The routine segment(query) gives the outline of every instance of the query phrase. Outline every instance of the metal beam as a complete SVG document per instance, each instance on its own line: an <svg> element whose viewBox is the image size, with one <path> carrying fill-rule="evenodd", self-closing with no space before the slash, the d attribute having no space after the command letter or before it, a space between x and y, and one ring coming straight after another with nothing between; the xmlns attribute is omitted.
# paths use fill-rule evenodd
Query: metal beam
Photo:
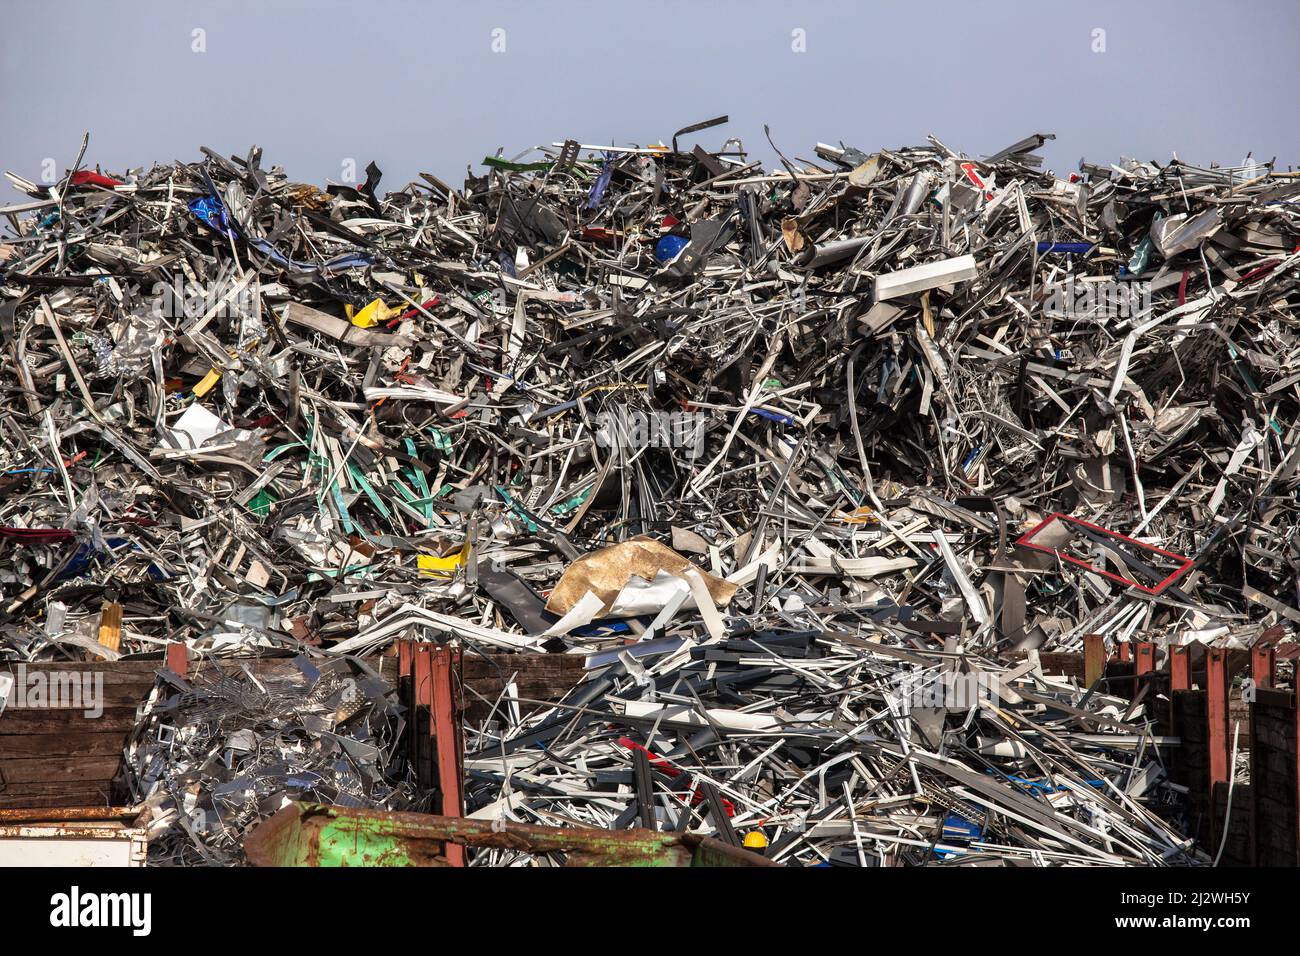
<svg viewBox="0 0 1300 956"><path fill-rule="evenodd" d="M1273 646L1256 643L1251 649L1251 677L1256 688L1272 688L1275 681L1275 652Z"/></svg>
<svg viewBox="0 0 1300 956"><path fill-rule="evenodd" d="M401 640L398 645L398 677L409 686L410 721L407 732L412 735L411 759L417 782L422 785L436 784L439 796L438 807L441 817L463 818L462 736L457 705L460 663L460 650L448 646ZM444 850L451 866L465 866L464 847L449 843ZM433 747L425 747L421 735L427 735ZM421 720L422 713L427 715L427 724ZM429 766L430 755L434 766Z"/></svg>
<svg viewBox="0 0 1300 956"><path fill-rule="evenodd" d="M1148 641L1141 641L1136 644L1135 663L1135 674L1140 677L1155 670L1154 660L1155 656L1155 643Z"/></svg>
<svg viewBox="0 0 1300 956"><path fill-rule="evenodd" d="M1206 694L1208 769L1208 800L1207 807L1211 820L1211 837L1217 844L1223 824L1215 810L1215 785L1228 782L1234 769L1230 766L1229 721L1229 680L1227 662L1227 650L1223 648L1208 648L1206 656L1207 679Z"/></svg>
<svg viewBox="0 0 1300 956"><path fill-rule="evenodd" d="M1189 648L1185 645L1169 647L1169 663L1171 691L1191 689Z"/></svg>
<svg viewBox="0 0 1300 956"><path fill-rule="evenodd" d="M432 716L430 728L435 738L442 816L457 818L463 817L463 800L461 760L461 735L456 706L455 683L460 661L460 649L438 644L432 651ZM447 844L446 855L452 866L465 866L463 847L457 844Z"/></svg>
<svg viewBox="0 0 1300 956"><path fill-rule="evenodd" d="M166 649L166 665L169 670L181 677L186 677L188 674L189 658L187 645L181 642L169 642Z"/></svg>

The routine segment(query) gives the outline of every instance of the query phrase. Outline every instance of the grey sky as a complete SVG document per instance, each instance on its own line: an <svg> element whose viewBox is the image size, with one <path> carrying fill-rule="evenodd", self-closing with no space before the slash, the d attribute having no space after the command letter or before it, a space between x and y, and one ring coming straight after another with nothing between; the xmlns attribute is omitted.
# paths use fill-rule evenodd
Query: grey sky
<svg viewBox="0 0 1300 956"><path fill-rule="evenodd" d="M1296 0L1045 3L1013 2L748 2L483 0L447 3L250 0L246 2L27 0L4 11L0 29L0 166L36 180L47 156L61 173L73 160L83 131L92 133L85 163L111 169L201 158L199 145L242 154L255 142L296 180L340 180L344 158L378 162L385 174L380 191L397 188L424 169L460 185L466 166L503 145L507 154L572 136L587 144L665 141L681 126L727 112L732 123L698 135L711 148L734 134L765 164L775 159L761 135L764 122L786 155L811 157L816 140L873 148L922 142L928 132L969 155L987 154L1035 130L1059 136L1044 150L1050 166L1063 175L1081 158L1110 162L1121 156L1235 164L1250 150L1286 165L1300 163L1300 135L1295 99L1300 82L1300 4ZM505 30L505 53L492 52L493 28ZM192 53L194 29L205 30L206 53ZM805 30L806 53L792 52L794 29ZM1105 53L1093 52L1093 28L1105 29ZM0 198L16 198L5 183Z"/></svg>

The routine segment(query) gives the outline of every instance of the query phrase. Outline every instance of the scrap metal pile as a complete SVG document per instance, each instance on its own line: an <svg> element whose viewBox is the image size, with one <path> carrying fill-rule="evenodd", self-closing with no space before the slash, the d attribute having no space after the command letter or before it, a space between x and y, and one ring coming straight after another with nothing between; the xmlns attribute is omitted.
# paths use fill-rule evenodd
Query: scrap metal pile
<svg viewBox="0 0 1300 956"><path fill-rule="evenodd" d="M12 232L0 245L4 407L0 411L0 654L19 659L155 652L179 639L201 654L373 655L403 636L455 642L476 651L587 654L587 676L565 700L525 715L509 693L466 732L467 811L529 823L685 827L725 838L761 828L775 860L795 864L1184 863L1203 858L1183 835L1149 708L1043 673L1036 651L1079 649L1083 635L1249 646L1275 625L1296 629L1300 373L1297 175L1263 163L1208 168L1127 160L1058 177L1040 168L1041 133L981 159L940 143L874 152L824 144L766 174L733 139L714 152L677 143L722 121L682 129L668 147L592 147L569 141L487 160L457 191L431 175L381 198L373 163L364 184L314 188L263 165L260 152L108 174L80 167L51 188L8 175L31 200L0 207Z"/></svg>
<svg viewBox="0 0 1300 956"><path fill-rule="evenodd" d="M316 665L301 655L293 661L297 672L281 676L254 675L247 662L219 663L215 671L189 681L167 671L140 713L141 718L127 746L125 778L132 806L148 807L151 831L149 854L152 865L218 865L244 862L242 840L252 827L278 810L288 794L337 806L388 809L411 806L419 801L408 777L396 769L405 717L390 684L360 662L337 657Z"/></svg>
<svg viewBox="0 0 1300 956"><path fill-rule="evenodd" d="M1163 806L1155 737L1127 702L1095 695L1086 706L1070 682L1036 673L1030 662L1012 670L961 648L956 639L931 652L909 647L907 630L888 628L868 637L835 629L739 631L714 644L659 640L655 648L610 650L592 662L602 666L552 713L496 733L485 728L465 762L473 816L620 829L631 825L707 832L739 846L741 833L762 832L774 862L806 865L1038 864L1153 865L1194 862L1196 855L1174 827L1152 811Z"/></svg>

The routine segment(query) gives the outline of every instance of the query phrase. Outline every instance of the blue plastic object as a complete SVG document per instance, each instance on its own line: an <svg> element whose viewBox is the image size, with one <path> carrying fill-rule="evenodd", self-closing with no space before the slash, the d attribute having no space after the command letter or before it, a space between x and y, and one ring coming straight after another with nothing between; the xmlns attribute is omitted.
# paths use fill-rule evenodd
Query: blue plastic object
<svg viewBox="0 0 1300 956"><path fill-rule="evenodd" d="M662 263L670 262L689 244L689 238L670 234L661 237L656 244L654 252L656 259Z"/></svg>
<svg viewBox="0 0 1300 956"><path fill-rule="evenodd" d="M1086 254L1094 247L1094 243L1082 242L1037 242L1037 253Z"/></svg>
<svg viewBox="0 0 1300 956"><path fill-rule="evenodd" d="M604 194L611 180L614 167L614 154L604 153L605 161L597 180L590 191L585 208L589 210L599 208L603 200Z"/></svg>
<svg viewBox="0 0 1300 956"><path fill-rule="evenodd" d="M213 197L200 197L190 201L187 205L191 213L210 229L222 236L229 236L231 231L229 219L224 205L220 200Z"/></svg>
<svg viewBox="0 0 1300 956"><path fill-rule="evenodd" d="M955 850L934 849L934 856L945 860L968 852L969 843L982 840L983 832L980 826L955 812L949 812L943 821L942 832L942 842L961 849Z"/></svg>
<svg viewBox="0 0 1300 956"><path fill-rule="evenodd" d="M1140 275L1146 268L1150 260L1154 246L1151 238L1147 235L1136 248L1133 255L1127 265L1128 273L1134 276Z"/></svg>
<svg viewBox="0 0 1300 956"><path fill-rule="evenodd" d="M748 413L773 421L786 425L790 425L794 424L794 419L788 416L786 416L760 408L751 408Z"/></svg>
<svg viewBox="0 0 1300 956"><path fill-rule="evenodd" d="M979 826L955 813L949 813L943 824L944 839L957 839L976 840L981 838L983 832Z"/></svg>

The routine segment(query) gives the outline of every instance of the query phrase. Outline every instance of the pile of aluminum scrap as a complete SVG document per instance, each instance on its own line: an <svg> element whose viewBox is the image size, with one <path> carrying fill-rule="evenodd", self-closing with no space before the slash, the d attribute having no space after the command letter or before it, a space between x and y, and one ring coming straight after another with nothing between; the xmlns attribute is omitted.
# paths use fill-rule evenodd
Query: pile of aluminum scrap
<svg viewBox="0 0 1300 956"><path fill-rule="evenodd" d="M716 790L748 824L777 820L790 859L923 859L949 813L975 826L987 857L1144 863L1179 858L1184 844L1141 802L1160 800L1148 719L1124 705L1019 669L1033 650L1078 650L1085 633L1169 643L1290 641L1300 619L1300 510L1299 174L1264 163L1208 168L1127 160L1056 176L1033 153L1050 134L1034 134L988 157L965 156L941 142L872 152L824 144L765 173L735 139L704 149L725 116L681 129L666 146L602 147L567 141L486 159L459 191L431 175L381 197L374 163L362 184L305 185L262 163L261 152L108 173L77 165L52 188L8 174L28 200L0 207L11 234L0 240L0 380L11 399L0 414L0 654L17 659L132 656L180 640L205 656L277 648L310 655L367 655L406 637L458 642L473 651L593 654L592 677L551 721L631 719L652 735L633 741ZM563 765L539 764L523 804L487 754L510 743L511 780L538 725L506 694L477 734L474 790L482 806L610 824L626 817L627 794L579 807L632 759L605 731L565 729ZM886 688L909 670L985 674L1011 696L917 730ZM707 755L661 733L699 721L712 742ZM743 713L738 726L715 726L717 710Z"/></svg>
<svg viewBox="0 0 1300 956"><path fill-rule="evenodd" d="M558 706L513 725L486 727L472 735L465 764L471 817L620 829L630 826L708 833L734 845L757 833L775 861L805 865L1153 865L1200 862L1203 858L1172 825L1153 811L1169 801L1155 738L1140 705L1094 693L1042 673L1033 659L1013 668L966 652L954 638L935 651L909 647L906 629L884 623L850 632L739 629L719 642L666 639L593 654L589 678Z"/></svg>
<svg viewBox="0 0 1300 956"><path fill-rule="evenodd" d="M217 865L243 862L242 839L246 832L294 798L315 799L335 806L389 809L411 805L413 793L401 767L397 746L406 720L390 686L361 662L335 658L319 668L303 657L296 659L297 673L284 676L256 675L246 661L228 669L217 668L190 682L168 671L145 705L126 752L126 780L133 803L149 809L150 863L157 865Z"/></svg>

